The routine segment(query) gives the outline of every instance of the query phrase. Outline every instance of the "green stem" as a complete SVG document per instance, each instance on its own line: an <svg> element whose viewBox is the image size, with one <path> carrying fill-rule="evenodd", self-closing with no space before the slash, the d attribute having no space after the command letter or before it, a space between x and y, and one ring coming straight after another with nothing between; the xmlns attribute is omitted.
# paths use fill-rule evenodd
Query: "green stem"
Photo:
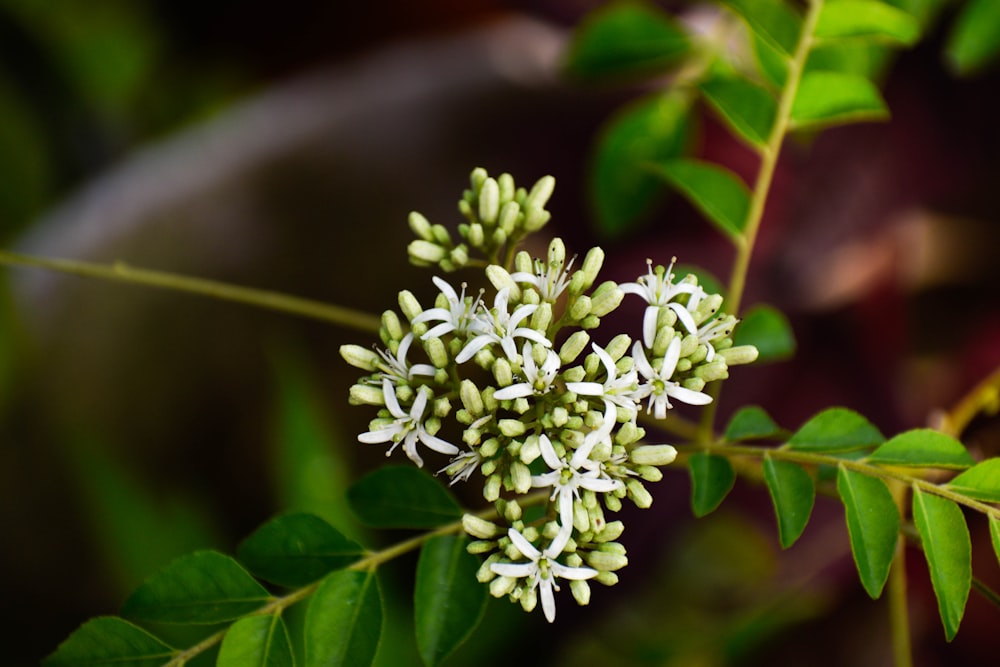
<svg viewBox="0 0 1000 667"><path fill-rule="evenodd" d="M147 286L201 295L227 301L237 302L323 321L365 332L378 333L380 326L379 318L365 312L271 291L251 288L198 278L189 277L163 272L131 267L122 262L107 265L71 260L24 255L0 250L0 265L40 268L61 273L85 277Z"/></svg>
<svg viewBox="0 0 1000 667"><path fill-rule="evenodd" d="M735 315L739 314L751 259L772 183L776 166L789 125L791 113L807 58L813 41L813 33L823 4L823 0L812 0L809 4L795 51L788 65L787 77L779 99L774 123L765 146L761 150L761 161L753 188L747 219L743 234L736 243L736 254L731 271L727 294L726 311ZM703 409L700 425L700 442L706 446L710 445L722 383L716 382L707 390L714 400Z"/></svg>
<svg viewBox="0 0 1000 667"><path fill-rule="evenodd" d="M982 411L997 406L1000 401L1000 366L991 373L991 374L978 384L967 394L944 416L941 430L957 438L961 435L973 418Z"/></svg>
<svg viewBox="0 0 1000 667"><path fill-rule="evenodd" d="M907 595L907 582L905 566L906 558L906 540L904 534L899 534L889 576L888 588L890 623L895 667L912 667L913 663L910 636ZM905 517L907 493L907 486L894 482L890 487L900 515Z"/></svg>
<svg viewBox="0 0 1000 667"><path fill-rule="evenodd" d="M382 550L367 554L347 567L346 569L358 571L373 570L383 564L404 554L417 549L434 537L460 533L463 529L462 519L387 547ZM279 614L288 608L312 595L322 584L321 580L290 592L285 596L274 598L269 602L248 615L268 615ZM198 643L176 654L164 667L182 667L190 660L223 641L229 628L225 628L207 637ZM548 492L538 492L525 497L518 502L523 508L548 500ZM488 508L474 514L481 518L494 518L498 515L494 508Z"/></svg>

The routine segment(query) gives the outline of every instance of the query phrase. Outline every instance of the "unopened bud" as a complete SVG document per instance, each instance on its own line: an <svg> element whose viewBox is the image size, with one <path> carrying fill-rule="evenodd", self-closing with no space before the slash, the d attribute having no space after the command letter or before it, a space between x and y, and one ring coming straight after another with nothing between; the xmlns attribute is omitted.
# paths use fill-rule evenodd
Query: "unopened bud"
<svg viewBox="0 0 1000 667"><path fill-rule="evenodd" d="M436 264L446 257L446 252L443 247L431 242L420 239L411 242L407 248L409 256L414 263L431 265Z"/></svg>
<svg viewBox="0 0 1000 667"><path fill-rule="evenodd" d="M401 323L396 313L390 309L382 313L381 324L391 341L400 341L404 335Z"/></svg>
<svg viewBox="0 0 1000 667"><path fill-rule="evenodd" d="M484 407L482 397L474 382L468 379L464 379L461 384L459 394L464 407L474 416L478 416L483 413Z"/></svg>
<svg viewBox="0 0 1000 667"><path fill-rule="evenodd" d="M419 212L414 211L409 214L408 220L409 226L414 233L423 240L432 242L433 238L430 222Z"/></svg>
<svg viewBox="0 0 1000 667"><path fill-rule="evenodd" d="M584 331L576 331L564 342L559 351L559 355L560 361L564 364L570 364L583 351L590 340L589 334Z"/></svg>
<svg viewBox="0 0 1000 667"><path fill-rule="evenodd" d="M356 345L348 344L341 346L339 350L342 357L348 364L365 371L372 372L377 370L380 359L378 355L372 350Z"/></svg>
<svg viewBox="0 0 1000 667"><path fill-rule="evenodd" d="M566 256L566 252L564 243L560 237L554 237L550 242L547 255L549 267L560 266L565 265Z"/></svg>
<svg viewBox="0 0 1000 667"><path fill-rule="evenodd" d="M524 434L526 430L526 425L522 421L515 419L500 419L498 422L498 427L502 434L508 437L516 437Z"/></svg>
<svg viewBox="0 0 1000 667"><path fill-rule="evenodd" d="M758 358L758 351L756 347L752 345L742 345L722 350L718 352L718 356L721 356L729 366L752 363Z"/></svg>
<svg viewBox="0 0 1000 667"><path fill-rule="evenodd" d="M673 446L664 444L662 445L651 445L641 446L634 449L629 453L629 458L632 463L639 465L662 466L672 463L676 459L677 451Z"/></svg>
<svg viewBox="0 0 1000 667"><path fill-rule="evenodd" d="M434 337L423 341L423 346L432 364L437 368L444 368L449 364L449 359L446 348L443 342L440 338Z"/></svg>
<svg viewBox="0 0 1000 667"><path fill-rule="evenodd" d="M584 277L584 284L582 289L585 289L594 283L603 264L605 256L604 251L599 247L594 247L589 250L581 266L581 271Z"/></svg>
<svg viewBox="0 0 1000 667"><path fill-rule="evenodd" d="M478 214L480 219L487 225L491 225L496 223L499 212L499 188L495 179L488 178L484 180L479 191L479 205Z"/></svg>
<svg viewBox="0 0 1000 667"><path fill-rule="evenodd" d="M601 572L607 572L616 571L628 565L628 558L623 554L600 551L593 551L585 553L584 560L593 568Z"/></svg>
<svg viewBox="0 0 1000 667"><path fill-rule="evenodd" d="M632 478L626 481L626 487L628 496L638 508L645 509L651 506L652 502L652 497L639 480Z"/></svg>
<svg viewBox="0 0 1000 667"><path fill-rule="evenodd" d="M360 384L354 384L349 391L349 403L352 405L370 405L381 406L385 404L384 394L381 388L372 385Z"/></svg>
<svg viewBox="0 0 1000 667"><path fill-rule="evenodd" d="M570 580L570 588L573 596L579 605L584 606L588 605L591 597L591 590L587 581L583 580Z"/></svg>
<svg viewBox="0 0 1000 667"><path fill-rule="evenodd" d="M491 522L471 514L465 514L462 518L462 522L465 532L474 537L487 540L492 539L502 532L500 528Z"/></svg>
<svg viewBox="0 0 1000 667"><path fill-rule="evenodd" d="M485 271L487 277L496 290L500 291L506 288L509 290L509 299L512 301L519 301L521 297L521 291L509 274L504 268L498 265L489 265Z"/></svg>

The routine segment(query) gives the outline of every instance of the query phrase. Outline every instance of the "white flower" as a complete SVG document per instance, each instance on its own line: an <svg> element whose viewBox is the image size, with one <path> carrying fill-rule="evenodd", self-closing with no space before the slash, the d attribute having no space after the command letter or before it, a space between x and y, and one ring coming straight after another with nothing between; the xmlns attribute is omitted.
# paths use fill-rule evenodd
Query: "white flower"
<svg viewBox="0 0 1000 667"><path fill-rule="evenodd" d="M411 382L414 376L420 375L427 376L433 376L437 370L431 364L415 364L411 368L408 364L406 357L413 340L413 334L408 332L399 343L395 357L389 351L376 350L384 362L380 367L383 371L379 376L384 380L389 380L395 384L406 384ZM372 383L377 384L377 381Z"/></svg>
<svg viewBox="0 0 1000 667"><path fill-rule="evenodd" d="M646 379L646 383L638 387L633 396L638 402L649 396L647 412L653 411L656 419L665 419L666 410L673 407L669 400L672 397L690 405L704 405L713 401L709 395L682 387L679 383L671 380L679 358L681 342L679 337L674 337L668 347L659 371L654 370L648 361L641 345L637 341L633 347L633 355L638 372Z"/></svg>
<svg viewBox="0 0 1000 667"><path fill-rule="evenodd" d="M536 288L543 299L550 302L555 302L564 290L570 281L569 273L575 258L571 258L564 268L560 263L551 265L539 259L534 260L534 273L524 272L516 272L510 275L515 282L531 284Z"/></svg>
<svg viewBox="0 0 1000 667"><path fill-rule="evenodd" d="M648 260L648 275L639 277L635 283L626 283L619 286L623 292L641 296L649 305L645 311L643 321L643 341L647 348L652 348L655 340L657 315L660 307L670 307L689 333L696 333L697 326L689 310L695 308L697 303L707 295L700 286L688 283L673 283L674 276L672 270L677 258L673 258L669 267L664 271L653 271L652 260ZM690 295L686 306L671 301L682 294Z"/></svg>
<svg viewBox="0 0 1000 667"><path fill-rule="evenodd" d="M496 295L492 311L484 309L482 315L470 324L469 329L480 333L469 341L456 357L456 362L460 364L472 358L480 350L493 343L499 343L509 359L516 359L517 351L514 341L515 337L527 338L546 347L551 347L552 343L543 334L528 327L518 327L523 320L533 314L538 306L526 304L518 307L512 315L508 313L509 288L504 287Z"/></svg>
<svg viewBox="0 0 1000 667"><path fill-rule="evenodd" d="M555 578L571 580L586 580L598 575L598 571L587 567L571 567L560 564L555 560L561 553L569 538L568 532L561 531L545 550L540 551L534 546L520 533L511 527L508 531L508 535L515 548L530 562L522 563L495 563L490 566L492 572L503 577L530 579L530 587L522 595L533 591L537 587L540 591L542 606L546 619L551 623L555 618L555 606L553 590L560 590Z"/></svg>
<svg viewBox="0 0 1000 667"><path fill-rule="evenodd" d="M466 284L462 283L462 291L460 295L445 281L437 277L431 279L450 304L448 308L441 308L437 307L426 310L413 319L414 324L435 320L441 322L422 335L422 339L441 336L448 332L465 333L472 322L481 302L478 296L473 300L467 299L465 294Z"/></svg>
<svg viewBox="0 0 1000 667"><path fill-rule="evenodd" d="M449 486L453 485L459 481L467 481L482 462L482 457L477 450L462 452L457 456L445 467L438 471L438 474L445 471L451 478Z"/></svg>
<svg viewBox="0 0 1000 667"><path fill-rule="evenodd" d="M564 530L571 531L573 522L573 502L580 499L579 488L587 489L600 493L607 493L615 490L622 484L618 481L610 479L603 475L599 465L588 458L594 446L601 441L600 435L592 439L589 436L602 431L609 425L603 423L601 428L589 435L569 460L558 457L550 440L544 433L538 438L542 457L551 470L547 473L532 476L532 487L542 488L551 486L553 490L550 499L558 502L560 521ZM614 418L610 420L613 425Z"/></svg>
<svg viewBox="0 0 1000 667"><path fill-rule="evenodd" d="M633 394L637 388L638 375L634 369L619 377L617 367L609 354L603 348L592 342L592 347L606 369L607 377L603 384L594 382L567 382L566 386L568 390L581 395L597 396L603 398L606 403L610 403L623 408L635 416L636 404Z"/></svg>
<svg viewBox="0 0 1000 667"><path fill-rule="evenodd" d="M711 342L730 335L737 321L735 318L728 316L713 320L704 324L698 329L697 334L700 343L705 344L707 348L706 362L710 362L714 359L715 353L715 349Z"/></svg>
<svg viewBox="0 0 1000 667"><path fill-rule="evenodd" d="M394 443L385 456L390 455L402 441L404 453L421 468L424 462L416 450L417 439L432 450L448 455L454 455L460 451L457 447L428 433L422 423L424 411L427 405L428 397L424 391L418 391L409 413L405 412L399 405L392 382L387 377L383 382L383 391L386 405L395 420L382 428L359 434L358 440L367 444L390 442Z"/></svg>
<svg viewBox="0 0 1000 667"><path fill-rule="evenodd" d="M557 353L551 350L546 350L546 359L539 368L533 358L531 342L525 342L523 349L523 358L522 367L526 382L517 383L503 388L494 393L494 397L498 400L507 400L534 395L540 395L548 392L559 370L561 361Z"/></svg>

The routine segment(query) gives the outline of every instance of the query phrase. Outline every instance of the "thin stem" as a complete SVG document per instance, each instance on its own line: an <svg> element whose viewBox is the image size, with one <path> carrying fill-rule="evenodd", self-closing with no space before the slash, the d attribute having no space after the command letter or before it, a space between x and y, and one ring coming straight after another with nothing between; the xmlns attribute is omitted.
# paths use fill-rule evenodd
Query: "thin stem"
<svg viewBox="0 0 1000 667"><path fill-rule="evenodd" d="M237 302L323 321L365 332L377 333L380 327L380 321L378 317L365 312L267 290L256 289L203 279L132 267L122 262L107 265L73 260L40 257L18 254L0 249L0 265L40 268L66 274L141 285L201 295L227 301Z"/></svg>
<svg viewBox="0 0 1000 667"><path fill-rule="evenodd" d="M969 392L944 416L941 430L953 436L958 438L976 415L983 410L1000 403L1000 366L978 384Z"/></svg>
<svg viewBox="0 0 1000 667"><path fill-rule="evenodd" d="M766 205L779 155L788 130L792 109L805 65L813 40L813 33L823 4L822 0L812 0L809 4L794 53L788 64L787 77L779 99L774 123L766 143L761 149L761 161L754 185L745 227L736 244L736 254L731 271L727 294L726 311L735 315L739 314L751 259ZM711 435L721 391L721 383L716 382L707 390L713 401L702 411L700 438L703 445L708 446L712 440Z"/></svg>
<svg viewBox="0 0 1000 667"><path fill-rule="evenodd" d="M890 623L895 667L912 667L913 663L911 646L907 596L907 580L905 567L906 557L906 540L904 535L899 534L889 576L888 587ZM897 482L889 485L901 517L905 515L907 487Z"/></svg>

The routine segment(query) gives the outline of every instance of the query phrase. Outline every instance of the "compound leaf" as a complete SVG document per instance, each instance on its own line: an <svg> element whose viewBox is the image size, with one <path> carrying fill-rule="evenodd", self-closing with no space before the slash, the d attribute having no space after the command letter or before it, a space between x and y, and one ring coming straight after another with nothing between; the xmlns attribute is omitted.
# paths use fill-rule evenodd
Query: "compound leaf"
<svg viewBox="0 0 1000 667"><path fill-rule="evenodd" d="M969 532L962 511L953 501L913 488L913 515L930 572L931 578L947 640L951 641L956 634L963 616L971 585L971 544Z"/></svg>
<svg viewBox="0 0 1000 667"><path fill-rule="evenodd" d="M227 630L222 642L215 667L294 667L294 659L287 627L280 615L257 615L245 617L236 622Z"/></svg>
<svg viewBox="0 0 1000 667"><path fill-rule="evenodd" d="M305 667L360 667L373 663L380 641L382 625L382 603L375 571L340 570L327 576L313 595L306 612L305 629Z"/></svg>
<svg viewBox="0 0 1000 667"><path fill-rule="evenodd" d="M42 662L42 667L158 667L173 658L179 652L144 630L118 617L97 617L86 622L61 643L57 650Z"/></svg>
<svg viewBox="0 0 1000 667"><path fill-rule="evenodd" d="M867 460L872 464L944 468L965 468L974 464L974 460L963 445L952 437L932 429L915 429L895 436L877 448Z"/></svg>
<svg viewBox="0 0 1000 667"><path fill-rule="evenodd" d="M778 523L780 542L783 548L789 548L799 538L808 522L815 500L815 486L812 476L798 464L792 462L775 460L766 455L763 462L764 478L773 502Z"/></svg>
<svg viewBox="0 0 1000 667"><path fill-rule="evenodd" d="M433 528L459 519L462 514L461 508L449 492L424 470L409 466L392 466L372 471L347 490L348 500L353 511L364 524L382 528Z"/></svg>
<svg viewBox="0 0 1000 667"><path fill-rule="evenodd" d="M1000 3L995 0L969 0L964 5L949 34L945 51L947 59L954 70L960 74L967 75L980 70L1000 55Z"/></svg>
<svg viewBox="0 0 1000 667"><path fill-rule="evenodd" d="M988 502L1000 502L1000 458L990 458L979 463L952 479L946 487L971 498Z"/></svg>
<svg viewBox="0 0 1000 667"><path fill-rule="evenodd" d="M886 120L889 116L888 109L877 87L869 80L861 76L844 72L822 71L811 71L803 74L791 112L791 125L793 129L822 127L871 120Z"/></svg>
<svg viewBox="0 0 1000 667"><path fill-rule="evenodd" d="M852 552L861 581L867 593L875 600L880 596L888 575L896 547L900 522L899 514L891 493L883 480L850 470L840 464L838 468L837 490L845 507L845 512Z"/></svg>
<svg viewBox="0 0 1000 667"><path fill-rule="evenodd" d="M658 172L706 216L715 226L732 239L741 238L746 222L750 203L750 192L747 186L737 175L722 167L705 161L686 159L680 159L658 163L655 167Z"/></svg>
<svg viewBox="0 0 1000 667"><path fill-rule="evenodd" d="M765 148L773 126L777 107L775 99L766 89L740 77L715 77L705 82L699 87L706 99L728 125L731 130L757 150Z"/></svg>
<svg viewBox="0 0 1000 667"><path fill-rule="evenodd" d="M743 315L742 320L736 328L734 339L734 345L754 345L758 351L757 363L764 362L777 361L791 357L795 353L796 343L792 328L785 315L775 308L765 304L758 304L747 310Z"/></svg>
<svg viewBox="0 0 1000 667"><path fill-rule="evenodd" d="M793 54L798 40L802 22L801 17L783 0L769 0L765 3L758 0L718 0L722 4L743 18L754 32L786 56Z"/></svg>
<svg viewBox="0 0 1000 667"><path fill-rule="evenodd" d="M732 441L765 438L775 435L780 432L780 428L760 406L747 406L739 410L732 416L725 432L725 440Z"/></svg>
<svg viewBox="0 0 1000 667"><path fill-rule="evenodd" d="M789 449L816 452L841 452L862 449L881 444L885 440L877 428L861 415L849 409L836 407L822 411L807 421L788 441Z"/></svg>
<svg viewBox="0 0 1000 667"><path fill-rule="evenodd" d="M721 503L733 487L735 480L735 471L727 458L714 455L707 452L698 452L690 457L688 462L692 484L692 494L691 501L693 512L697 517L702 517L714 511Z"/></svg>
<svg viewBox="0 0 1000 667"><path fill-rule="evenodd" d="M917 20L906 12L878 0L842 0L823 4L814 33L816 39L827 40L854 39L879 40L906 45L913 45L920 37L920 26Z"/></svg>

